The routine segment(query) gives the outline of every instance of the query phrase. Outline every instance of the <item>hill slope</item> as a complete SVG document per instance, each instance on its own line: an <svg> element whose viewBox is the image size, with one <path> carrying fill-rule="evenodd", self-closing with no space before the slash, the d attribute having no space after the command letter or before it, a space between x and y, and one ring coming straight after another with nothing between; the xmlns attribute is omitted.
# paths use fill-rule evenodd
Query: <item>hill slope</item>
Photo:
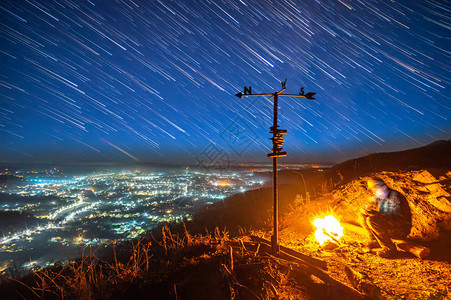
<svg viewBox="0 0 451 300"><path fill-rule="evenodd" d="M407 170L432 169L451 169L451 141L440 140L425 146L417 148L402 151L372 154L362 157L356 159L352 159L336 165L329 170L330 177L335 173L340 173L346 179L350 179L359 176L363 176L373 172Z"/></svg>
<svg viewBox="0 0 451 300"><path fill-rule="evenodd" d="M363 157L346 161L330 168L326 168L302 170L281 170L279 174L280 182L285 183L280 185L279 208L282 217L290 208L300 202L304 202L308 199L318 197L350 182L364 176L383 171L394 171L399 173L417 170L428 170L432 175L437 177L445 175L447 171L451 169L451 141L438 141L423 147L403 151L373 154ZM206 227L211 230L216 226L227 226L233 233L237 232L238 227L266 228L272 225L272 188L268 187L235 195L209 206L200 209L194 216L195 223L200 225L195 228L201 231ZM271 180L267 183L271 187ZM450 184L446 180L443 184Z"/></svg>

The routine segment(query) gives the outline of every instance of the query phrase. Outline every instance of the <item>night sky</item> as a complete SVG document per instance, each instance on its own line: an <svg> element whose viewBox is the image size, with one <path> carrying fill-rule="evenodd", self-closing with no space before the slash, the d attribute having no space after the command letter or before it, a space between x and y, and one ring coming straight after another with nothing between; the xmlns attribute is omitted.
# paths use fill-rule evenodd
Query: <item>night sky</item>
<svg viewBox="0 0 451 300"><path fill-rule="evenodd" d="M316 92L316 102L301 98L280 98L280 127L288 130L283 150L289 152L285 162L338 162L354 157L376 152L400 150L422 146L440 139L449 139L451 130L450 76L450 14L448 1L425 1L331 0L321 1L185 0L175 1L103 0L71 1L1 0L0 5L0 162L88 163L99 162L141 163L146 162L199 164L232 163L250 161L271 162L265 155L270 152L269 127L272 122L272 102L264 98L251 97L240 99L234 95L250 85L254 93L270 93L280 90L282 81L287 78L287 93L299 93L301 86L308 92Z"/></svg>

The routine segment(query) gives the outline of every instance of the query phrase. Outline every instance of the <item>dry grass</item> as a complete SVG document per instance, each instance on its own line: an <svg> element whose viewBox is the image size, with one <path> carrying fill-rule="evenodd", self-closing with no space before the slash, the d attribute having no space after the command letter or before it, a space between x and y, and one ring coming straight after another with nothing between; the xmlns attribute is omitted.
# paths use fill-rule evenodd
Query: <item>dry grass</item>
<svg viewBox="0 0 451 300"><path fill-rule="evenodd" d="M87 254L83 252L81 258L71 261L66 265L58 270L45 268L36 272L35 275L38 278L37 285L34 289L39 298L44 299L51 295L61 298L92 299L101 299L108 298L111 292L111 286L126 285L143 278L149 273L149 268L151 255L150 251L151 243L141 239L131 243L131 247L129 260L124 262L118 260L116 254L116 245L113 245L114 258L112 262L105 261L100 259L96 256L96 251L91 251Z"/></svg>
<svg viewBox="0 0 451 300"><path fill-rule="evenodd" d="M82 257L58 269L43 269L35 273L36 281L35 285L22 288L32 291L32 297L38 299L107 299L128 297L141 288L141 298L145 298L154 292L151 285L164 281L163 295L176 299L185 297L194 290L197 296L205 296L205 284L194 277L211 277L214 270L220 275L215 277L215 299L276 299L305 299L305 291L300 290L291 273L290 268L270 255L259 253L260 246L250 242L247 230L242 229L244 235L231 239L227 231L216 228L214 231L192 236L184 225L175 234L170 226L165 226L150 240L140 239L130 244L127 253L123 253L123 246L112 245L112 257L107 261L99 258L94 250L83 253ZM208 267L199 272L196 268L203 264Z"/></svg>
<svg viewBox="0 0 451 300"><path fill-rule="evenodd" d="M6 278L10 282L15 281L33 297L39 299L57 298L62 299L109 299L118 291L122 292L133 288L137 283L142 284L155 282L176 266L181 266L199 256L208 258L205 252L212 253L225 249L225 245L229 238L228 233L225 229L221 231L217 228L212 232L207 232L201 235L191 235L183 223L183 233L172 233L169 226L163 226L158 238L152 237L152 240L142 238L128 244L119 247L114 242L112 246L112 256L108 260L100 258L96 251L86 247L80 258L70 260L68 264L55 268L44 268L34 273L35 283L30 286L12 278ZM124 255L124 248L128 248ZM174 293L178 293L175 286Z"/></svg>
<svg viewBox="0 0 451 300"><path fill-rule="evenodd" d="M220 269L228 284L230 299L263 299L267 300L274 299L307 299L306 294L297 281L290 265L284 261L264 252L260 251L260 244L252 243L247 235L242 237L234 239L228 249L227 253L223 258Z"/></svg>

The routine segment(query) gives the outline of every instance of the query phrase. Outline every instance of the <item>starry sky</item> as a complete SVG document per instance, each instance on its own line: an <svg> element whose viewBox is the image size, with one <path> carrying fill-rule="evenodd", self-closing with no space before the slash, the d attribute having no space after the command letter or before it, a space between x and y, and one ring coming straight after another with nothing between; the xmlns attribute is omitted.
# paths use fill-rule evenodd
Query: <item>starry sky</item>
<svg viewBox="0 0 451 300"><path fill-rule="evenodd" d="M250 85L253 93L272 93L281 89L281 81L287 80L287 93L316 92L316 101L289 97L279 99L279 125L288 131L285 140L286 162L338 162L369 153L400 150L422 146L440 139L449 139L451 130L451 108L449 88L450 63L450 14L448 1L310 0L294 1L228 0L119 0L1 0L0 8L0 162L89 163L93 162L210 164L267 161L271 146L269 127L272 123L272 102L266 97L238 98L234 95Z"/></svg>

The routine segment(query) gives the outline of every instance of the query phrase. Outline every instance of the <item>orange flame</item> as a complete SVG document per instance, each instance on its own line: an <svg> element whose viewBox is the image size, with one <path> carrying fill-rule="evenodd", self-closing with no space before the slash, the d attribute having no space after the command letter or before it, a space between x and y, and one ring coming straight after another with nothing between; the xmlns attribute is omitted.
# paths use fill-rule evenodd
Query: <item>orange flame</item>
<svg viewBox="0 0 451 300"><path fill-rule="evenodd" d="M343 228L337 219L333 215L329 215L322 218L318 218L313 221L313 225L318 229L315 232L315 237L318 242L322 245L327 241L337 242L343 235Z"/></svg>

